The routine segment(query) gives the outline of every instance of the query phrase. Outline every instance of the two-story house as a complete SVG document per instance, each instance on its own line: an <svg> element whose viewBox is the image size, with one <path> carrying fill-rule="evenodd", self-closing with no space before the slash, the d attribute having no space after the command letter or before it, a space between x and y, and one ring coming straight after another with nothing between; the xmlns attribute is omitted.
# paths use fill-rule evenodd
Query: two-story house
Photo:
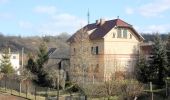
<svg viewBox="0 0 170 100"><path fill-rule="evenodd" d="M110 20L106 21L103 19L97 20L96 23L89 24L85 26L79 30L68 39L68 41L70 45L70 73L71 79L76 79L80 81L92 81L96 80L100 81L104 81L109 79L119 77L116 75L121 75L124 77L127 73L131 73L134 71L134 67L138 58L139 54L139 45L144 39L133 27L133 26L118 18L119 19Z"/></svg>

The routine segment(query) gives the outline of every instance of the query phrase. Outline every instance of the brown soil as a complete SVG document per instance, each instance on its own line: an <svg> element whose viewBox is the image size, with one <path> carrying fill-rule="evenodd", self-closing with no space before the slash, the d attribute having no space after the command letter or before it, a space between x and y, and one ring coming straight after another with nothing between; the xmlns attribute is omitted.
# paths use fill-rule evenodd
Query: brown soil
<svg viewBox="0 0 170 100"><path fill-rule="evenodd" d="M12 95L6 93L0 92L0 100L28 100L26 99Z"/></svg>

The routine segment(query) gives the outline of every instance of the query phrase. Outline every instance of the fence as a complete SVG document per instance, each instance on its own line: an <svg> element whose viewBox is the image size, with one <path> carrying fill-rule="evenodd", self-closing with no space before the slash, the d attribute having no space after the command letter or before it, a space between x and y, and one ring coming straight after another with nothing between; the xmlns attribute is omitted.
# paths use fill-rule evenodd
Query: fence
<svg viewBox="0 0 170 100"><path fill-rule="evenodd" d="M153 100L170 100L170 94L169 96L170 92L169 90L170 82L168 84L166 80L165 85L161 86L157 85L153 85L152 82L148 83L149 84L144 84L144 88L147 89L143 91L146 91L144 92L148 94L146 96L145 94L145 98L144 96L142 100L148 99Z"/></svg>
<svg viewBox="0 0 170 100"><path fill-rule="evenodd" d="M34 100L57 100L58 93L59 91L59 100L84 100L86 99L85 96L84 96L77 94L71 94L71 95L64 90L62 90L58 91L57 89L45 87L35 86L37 85L32 84L32 82L28 81L24 81L20 82L20 81L16 79L6 78L2 78L0 81L0 91L2 92L6 92L11 94L14 95L29 99Z"/></svg>

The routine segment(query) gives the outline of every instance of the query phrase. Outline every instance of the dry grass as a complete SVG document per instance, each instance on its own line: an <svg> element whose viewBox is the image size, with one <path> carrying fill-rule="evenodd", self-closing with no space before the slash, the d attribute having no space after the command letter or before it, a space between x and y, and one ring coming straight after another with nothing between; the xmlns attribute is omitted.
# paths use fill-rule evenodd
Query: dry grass
<svg viewBox="0 0 170 100"><path fill-rule="evenodd" d="M16 96L25 98L32 100L35 100L35 95L28 93L26 98L26 93L25 95L25 93L20 93L19 95L19 92L14 90L12 90L12 93L10 89L6 89L6 90L5 92L5 88L0 88L0 91L3 92L14 95ZM36 96L36 100L45 100L45 97L40 96Z"/></svg>

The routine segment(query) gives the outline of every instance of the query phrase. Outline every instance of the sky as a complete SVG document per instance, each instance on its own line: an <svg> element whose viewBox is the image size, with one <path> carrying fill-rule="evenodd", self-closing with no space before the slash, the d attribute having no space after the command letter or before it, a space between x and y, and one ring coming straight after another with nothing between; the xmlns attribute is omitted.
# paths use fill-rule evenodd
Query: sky
<svg viewBox="0 0 170 100"><path fill-rule="evenodd" d="M106 20L111 20L117 18L117 15L121 19L127 22L133 26L139 33L154 33L152 32L166 33L170 32L170 0L0 0L0 32L5 35L26 36L36 36L53 35L57 35L63 32L68 32L66 33L73 34L77 30L87 24L87 14L89 10L90 15L89 20L90 18L90 23L95 23L96 20L102 18Z"/></svg>

